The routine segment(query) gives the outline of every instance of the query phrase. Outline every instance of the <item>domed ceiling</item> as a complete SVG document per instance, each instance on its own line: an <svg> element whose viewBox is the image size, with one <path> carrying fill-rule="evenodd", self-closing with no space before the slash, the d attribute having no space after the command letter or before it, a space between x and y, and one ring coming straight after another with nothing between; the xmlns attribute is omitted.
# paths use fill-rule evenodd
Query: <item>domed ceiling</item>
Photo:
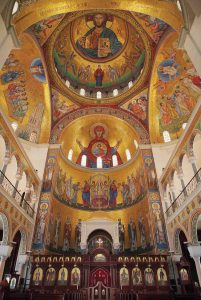
<svg viewBox="0 0 201 300"><path fill-rule="evenodd" d="M0 90L4 110L11 120L18 123L17 133L20 137L35 142L58 142L60 134L64 128L76 119L86 115L112 115L124 120L134 128L139 136L139 143L149 143L149 133L153 142L163 142L163 131L168 130L172 138L178 138L182 131L182 124L186 122L200 94L200 88L195 82L200 80L187 55L183 49L177 49L180 30L182 26L182 17L175 3L171 1L156 1L140 0L132 3L118 0L113 4L105 0L101 1L97 10L95 1L72 3L67 4L62 0L55 5L47 0L41 1L21 1L19 10L13 18L15 29L22 43L21 49L14 50L1 71L1 85ZM32 138L35 131L31 123L33 118L37 121L37 137ZM11 83L18 86L10 91ZM29 104L22 107L26 100ZM18 110L24 115L19 116ZM43 103L43 113L40 111ZM14 107L15 102L19 105Z"/></svg>
<svg viewBox="0 0 201 300"><path fill-rule="evenodd" d="M153 51L152 42L142 27L130 13L109 11L105 12L101 11L80 12L72 14L68 14L62 21L54 32L44 46L44 50L50 77L52 84L64 94L76 103L89 104L115 104L124 101L125 97L130 97L142 88L148 79Z"/></svg>

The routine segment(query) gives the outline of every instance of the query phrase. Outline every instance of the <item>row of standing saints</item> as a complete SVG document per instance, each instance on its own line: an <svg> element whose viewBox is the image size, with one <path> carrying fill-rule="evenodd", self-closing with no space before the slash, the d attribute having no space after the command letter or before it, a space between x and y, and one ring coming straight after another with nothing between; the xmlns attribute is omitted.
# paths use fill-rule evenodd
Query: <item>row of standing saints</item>
<svg viewBox="0 0 201 300"><path fill-rule="evenodd" d="M68 216L63 228L63 237L61 234L61 216L59 213L56 218L57 219L50 220L51 224L50 225L51 236L52 236L50 243L50 249L57 251L68 252L71 246L70 242L72 238L72 229L71 220ZM137 240L137 227L134 221L134 217L130 217L130 220L127 228L129 237L130 245L130 251L136 251L138 247ZM138 227L140 246L143 250L147 248L148 244L146 237L146 231L144 222L144 218L141 214L138 219ZM118 219L119 241L119 252L123 252L125 249L125 228L120 219ZM75 250L79 253L81 250L80 244L81 242L81 230L82 222L80 218L75 228ZM35 246L41 244L43 238L44 232L42 232L43 228L42 229L39 221L36 228L34 243Z"/></svg>
<svg viewBox="0 0 201 300"><path fill-rule="evenodd" d="M168 279L167 274L165 269L161 266L157 269L155 274L153 269L149 266L144 269L144 272L137 266L132 269L131 277L132 285L135 286L140 286L144 284L147 286L154 286L157 279L158 285L164 286L168 284ZM61 267L57 275L55 268L51 267L46 270L45 279L43 275L43 270L41 267L37 267L34 271L33 276L33 284L36 286L42 284L44 278L44 285L49 286L54 285L57 278L57 285L67 285L68 281L68 277L69 270L65 267ZM120 288L125 287L130 285L129 271L127 267L122 267L119 271L119 276ZM70 285L78 287L81 283L81 275L79 267L74 267L71 271L70 281ZM180 271L180 275L182 282L189 282L189 276L187 271L184 267ZM96 277L106 285L109 285L108 278L103 274L96 274ZM96 283L94 281L94 286ZM101 273L101 270L98 272Z"/></svg>

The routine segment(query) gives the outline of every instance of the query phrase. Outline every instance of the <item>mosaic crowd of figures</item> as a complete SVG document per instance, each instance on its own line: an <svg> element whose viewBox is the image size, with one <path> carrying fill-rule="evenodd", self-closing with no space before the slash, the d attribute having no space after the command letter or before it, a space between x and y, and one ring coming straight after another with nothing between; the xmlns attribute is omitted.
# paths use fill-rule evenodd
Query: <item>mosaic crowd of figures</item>
<svg viewBox="0 0 201 300"><path fill-rule="evenodd" d="M138 174L134 175L134 173L127 177L126 181L118 182L112 179L108 176L101 174L96 175L92 176L87 180L86 179L83 183L79 182L74 182L73 178L70 175L69 177L60 169L57 176L55 189L54 193L58 200L67 205L84 209L103 209L105 210L117 208L117 209L126 207L137 203L145 197L146 191L146 186L144 176L144 171L140 170ZM122 203L117 203L120 195L122 199ZM80 197L82 199L82 203L77 202Z"/></svg>
<svg viewBox="0 0 201 300"><path fill-rule="evenodd" d="M157 66L157 70L158 79L154 85L153 92L157 93L158 103L158 107L160 115L159 119L160 121L161 131L166 130L173 132L177 131L188 119L194 107L201 92L201 79L197 73L186 52L175 47L176 39L176 34L172 34L168 38L160 55L160 59Z"/></svg>
<svg viewBox="0 0 201 300"><path fill-rule="evenodd" d="M5 62L0 74L0 82L2 86L2 90L0 92L2 98L3 95L2 106L6 105L9 117L10 118L17 123L16 133L19 137L32 142L36 143L40 140L41 126L43 118L45 105L43 97L44 88L46 81L45 73L43 65L37 49L33 42L29 40L28 36L24 34L21 38L22 49L12 50ZM30 48L32 49L30 55Z"/></svg>
<svg viewBox="0 0 201 300"><path fill-rule="evenodd" d="M118 252L120 253L126 250L132 252L144 252L151 249L151 245L146 236L147 234L144 222L144 219L142 215L139 215L138 221L136 223L133 217L130 218L127 228L122 223L121 219L118 219L119 241L119 248ZM63 236L61 233L61 226L62 228L61 219L61 215L58 214L52 221L50 243L48 247L51 251L55 251L65 253L72 250L72 238L71 240L72 233L72 229L71 218L67 217L65 222L63 226ZM98 237L89 242L88 251L92 249L99 248L104 248L111 253L113 252L113 248L110 241L102 240L100 244L100 237ZM81 233L82 221L80 218L75 228L75 244L74 250L79 253L81 250ZM125 231L127 230L129 237L129 242L130 246L129 249L125 249ZM37 243L35 240L34 244L34 248L37 248ZM138 235L139 243L137 243L137 237ZM40 228L40 225L36 226Z"/></svg>

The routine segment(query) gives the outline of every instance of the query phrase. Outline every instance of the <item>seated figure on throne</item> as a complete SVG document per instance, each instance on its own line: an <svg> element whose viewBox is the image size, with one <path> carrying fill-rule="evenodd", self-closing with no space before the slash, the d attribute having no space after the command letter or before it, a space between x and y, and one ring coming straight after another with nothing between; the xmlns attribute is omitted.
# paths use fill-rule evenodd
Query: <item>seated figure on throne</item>
<svg viewBox="0 0 201 300"><path fill-rule="evenodd" d="M107 128L104 124L98 123L92 126L90 131L91 135L93 138L89 144L88 147L84 147L79 140L76 141L79 146L81 150L81 152L78 157L76 162L77 164L81 164L81 160L83 155L87 155L87 160L86 167L92 168L96 168L97 166L97 158L101 157L102 161L102 167L104 168L108 168L113 166L112 161L112 156L115 155L117 156L118 165L122 164L122 161L120 156L117 150L121 143L121 140L117 142L117 144L113 147L111 147L109 143L105 138L105 137L107 133Z"/></svg>

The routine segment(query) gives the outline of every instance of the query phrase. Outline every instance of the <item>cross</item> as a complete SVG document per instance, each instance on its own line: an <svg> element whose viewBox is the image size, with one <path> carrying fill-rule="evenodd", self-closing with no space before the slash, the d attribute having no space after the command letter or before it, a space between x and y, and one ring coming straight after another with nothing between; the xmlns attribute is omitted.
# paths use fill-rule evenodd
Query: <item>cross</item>
<svg viewBox="0 0 201 300"><path fill-rule="evenodd" d="M97 243L99 248L100 246L101 248L101 246L103 242L101 238L98 238Z"/></svg>

